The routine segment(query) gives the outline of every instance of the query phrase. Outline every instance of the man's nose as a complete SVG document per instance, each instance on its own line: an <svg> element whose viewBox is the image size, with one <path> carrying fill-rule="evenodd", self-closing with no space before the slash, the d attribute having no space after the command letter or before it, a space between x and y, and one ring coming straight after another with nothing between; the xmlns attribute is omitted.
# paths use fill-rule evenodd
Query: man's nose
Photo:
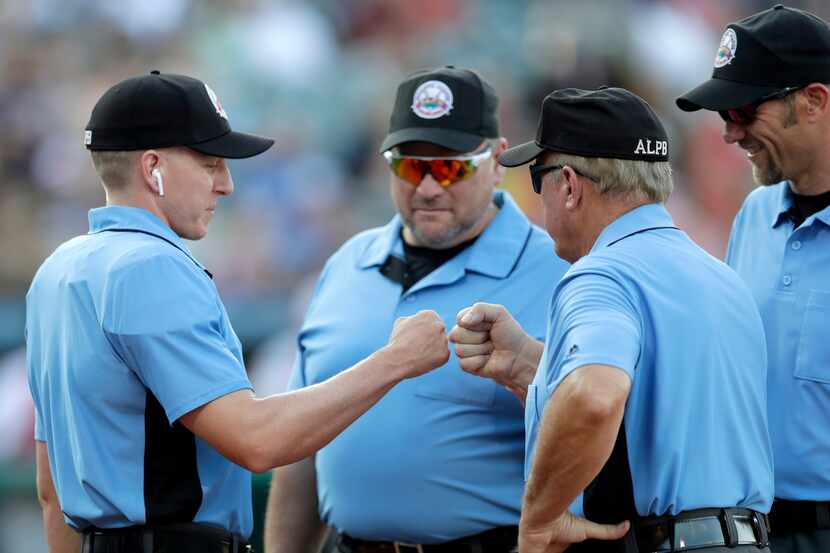
<svg viewBox="0 0 830 553"><path fill-rule="evenodd" d="M214 188L216 192L222 195L228 196L232 194L234 190L234 183L232 177L224 159L221 163L221 167L217 169L217 174L214 181Z"/></svg>
<svg viewBox="0 0 830 553"><path fill-rule="evenodd" d="M416 194L426 198L434 198L445 193L445 188L440 185L434 178L431 173L427 173L422 180L416 190Z"/></svg>
<svg viewBox="0 0 830 553"><path fill-rule="evenodd" d="M728 144L733 144L742 140L746 137L746 131L743 125L732 122L726 122L723 137L724 141Z"/></svg>

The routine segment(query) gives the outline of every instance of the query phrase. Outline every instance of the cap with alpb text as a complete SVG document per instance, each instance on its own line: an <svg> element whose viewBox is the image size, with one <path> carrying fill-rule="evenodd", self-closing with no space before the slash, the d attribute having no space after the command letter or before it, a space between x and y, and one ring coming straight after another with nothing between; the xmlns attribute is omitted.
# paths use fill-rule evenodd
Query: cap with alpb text
<svg viewBox="0 0 830 553"><path fill-rule="evenodd" d="M707 110L718 111L738 108L756 103L786 88L804 86L813 82L830 83L830 28L826 22L811 13L779 4L726 26L716 53L712 75L710 79L676 100L677 107L685 111Z"/></svg>
<svg viewBox="0 0 830 553"><path fill-rule="evenodd" d="M535 140L510 148L499 156L499 163L510 168L528 163L547 150L586 157L611 158L657 162L669 160L668 136L661 122L649 104L637 95L623 88L603 87L595 90L569 88L553 91L543 101Z"/></svg>
<svg viewBox="0 0 830 553"><path fill-rule="evenodd" d="M113 86L103 94L94 107L85 130L84 144L88 150L128 151L179 146L184 146L207 155L235 159L251 157L262 153L273 145L273 139L231 130L227 115L214 91L204 82L184 75L164 74L154 70L150 74L127 79Z"/></svg>
<svg viewBox="0 0 830 553"><path fill-rule="evenodd" d="M429 142L460 152L469 152L475 149L487 138L497 138L499 134L497 111L498 99L493 88L476 72L468 69L446 66L436 69L419 71L410 75L399 85L390 121L389 131L380 148L381 153L406 142L417 141Z"/></svg>

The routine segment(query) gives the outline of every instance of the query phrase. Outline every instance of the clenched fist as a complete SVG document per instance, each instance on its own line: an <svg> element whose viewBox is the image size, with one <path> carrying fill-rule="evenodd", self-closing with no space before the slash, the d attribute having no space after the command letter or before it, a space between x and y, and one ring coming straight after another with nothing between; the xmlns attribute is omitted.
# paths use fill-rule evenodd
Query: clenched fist
<svg viewBox="0 0 830 553"><path fill-rule="evenodd" d="M442 320L435 311L425 310L409 317L402 317L396 320L387 348L393 355L394 363L402 368L406 378L418 376L446 364L449 358L448 340L445 334L445 326Z"/></svg>
<svg viewBox="0 0 830 553"><path fill-rule="evenodd" d="M492 379L513 391L520 399L524 401L528 384L533 380L541 355L543 345L526 333L503 306L493 304L477 303L458 312L456 325L449 334L449 339L455 343L455 349L461 368L470 373L483 377Z"/></svg>

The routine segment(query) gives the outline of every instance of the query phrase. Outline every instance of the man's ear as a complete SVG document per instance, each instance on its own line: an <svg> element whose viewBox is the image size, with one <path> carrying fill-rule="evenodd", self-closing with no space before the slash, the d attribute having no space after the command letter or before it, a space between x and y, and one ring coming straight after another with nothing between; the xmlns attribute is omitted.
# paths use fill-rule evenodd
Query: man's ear
<svg viewBox="0 0 830 553"><path fill-rule="evenodd" d="M806 102L806 116L808 121L812 121L824 118L830 109L830 91L826 85L819 83L813 83L802 89L802 95Z"/></svg>
<svg viewBox="0 0 830 553"><path fill-rule="evenodd" d="M576 210L581 206L584 196L584 182L570 166L565 165L562 170L562 176L563 182L562 186L566 187L565 190L566 198L565 207L569 210Z"/></svg>
<svg viewBox="0 0 830 553"><path fill-rule="evenodd" d="M153 195L164 195L160 187L159 179L154 176L153 171L163 171L162 166L163 162L162 158L157 150L146 150L141 155L139 159L139 170L141 182L152 191Z"/></svg>
<svg viewBox="0 0 830 553"><path fill-rule="evenodd" d="M494 186L496 186L500 183L504 176L506 169L507 168L498 163L498 158L508 147L508 142L505 137L500 137L494 140L493 158L494 157L493 163L495 164L493 173L495 178Z"/></svg>

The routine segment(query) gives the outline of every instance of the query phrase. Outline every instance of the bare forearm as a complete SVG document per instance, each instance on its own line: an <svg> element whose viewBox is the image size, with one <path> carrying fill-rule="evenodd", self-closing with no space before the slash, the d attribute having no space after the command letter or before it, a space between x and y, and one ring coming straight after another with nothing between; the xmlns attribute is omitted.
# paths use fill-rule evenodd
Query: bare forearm
<svg viewBox="0 0 830 553"><path fill-rule="evenodd" d="M387 352L381 350L365 360L324 382L299 390L258 400L259 405L252 409L253 417L248 426L253 429L252 441L266 446L267 467L281 466L292 463L310 456L324 446L373 405L390 389L402 379L402 373L395 364L396 360Z"/></svg>
<svg viewBox="0 0 830 553"><path fill-rule="evenodd" d="M49 553L79 553L81 544L80 541L80 534L65 523L63 515L59 505L55 503L46 503L41 505L43 510L44 526Z"/></svg>
<svg viewBox="0 0 830 553"><path fill-rule="evenodd" d="M295 552L300 553L317 553L326 534L326 527L319 518L316 487L316 476L313 456L293 464L277 469L273 472L265 520L265 553Z"/></svg>
<svg viewBox="0 0 830 553"><path fill-rule="evenodd" d="M611 454L621 422L628 389L618 395L616 400L610 400L598 407L587 400L584 388L587 382L566 379L559 387L550 400L542 420L531 473L526 489L522 512L522 525L526 527L539 527L559 517L576 497L599 472ZM619 370L607 367L611 371Z"/></svg>
<svg viewBox="0 0 830 553"><path fill-rule="evenodd" d="M518 353L512 370L513 378L508 387L517 394L523 391L522 398L526 395L528 386L531 384L536 374L544 348L544 344L538 340L531 337L527 336L521 349Z"/></svg>

